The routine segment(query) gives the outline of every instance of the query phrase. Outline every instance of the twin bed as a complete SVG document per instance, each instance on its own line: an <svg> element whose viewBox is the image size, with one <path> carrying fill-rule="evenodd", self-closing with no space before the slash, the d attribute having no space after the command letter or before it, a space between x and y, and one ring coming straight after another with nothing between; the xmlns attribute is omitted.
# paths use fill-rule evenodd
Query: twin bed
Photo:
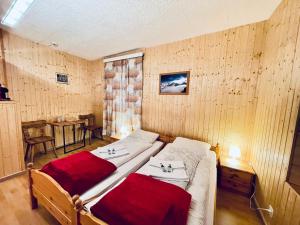
<svg viewBox="0 0 300 225"><path fill-rule="evenodd" d="M95 150L91 152L94 156L101 157L101 152L121 146L127 150L129 153L121 157L107 159L116 166L116 170L103 180L79 195L72 196L52 177L40 170L32 169L32 165L29 166L29 179L32 208L36 208L38 202L44 206L61 224L82 225L94 225L99 224L101 225L108 224L103 221L92 214L90 209L113 190L124 183L132 173L143 175L149 175L147 171L150 158L154 156L158 159L165 160L183 160L187 166L190 181L183 187L191 197L191 203L188 212L187 224L191 225L195 224L212 225L214 216L216 185L216 157L217 147L211 147L209 144L184 138L176 138L174 142L166 145L163 149L164 142L157 141L160 135L150 132L139 130L128 137L124 139ZM181 187L183 184L177 184L172 181L171 183ZM87 165L78 165L78 171L82 167Z"/></svg>

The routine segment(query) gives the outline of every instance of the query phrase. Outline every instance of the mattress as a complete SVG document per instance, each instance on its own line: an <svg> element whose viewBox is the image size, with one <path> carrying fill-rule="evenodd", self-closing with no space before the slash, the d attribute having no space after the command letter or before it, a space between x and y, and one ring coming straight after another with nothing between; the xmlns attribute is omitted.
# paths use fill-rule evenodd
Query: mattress
<svg viewBox="0 0 300 225"><path fill-rule="evenodd" d="M190 225L213 225L214 217L215 198L216 192L216 157L215 153L210 151L207 157L203 158L199 163L196 169L195 174L193 179L188 186L187 191L192 195L192 199L191 206L189 212L187 224ZM112 189L107 189L103 194L96 198L86 204L84 208L89 212L91 207L95 204L108 193ZM140 173L144 173L146 165L145 165L136 172ZM117 182L115 186L121 183L125 178L124 177ZM165 149L160 152L161 155Z"/></svg>
<svg viewBox="0 0 300 225"><path fill-rule="evenodd" d="M86 192L81 195L80 198L84 203L88 201L90 199L100 195L111 188L112 187L119 181L131 173L136 171L137 170L147 162L150 158L150 157L155 155L161 150L163 146L163 142L157 141L156 140L151 147L145 150L136 156L126 163L125 163L119 167L118 168L114 173L103 181L93 187Z"/></svg>

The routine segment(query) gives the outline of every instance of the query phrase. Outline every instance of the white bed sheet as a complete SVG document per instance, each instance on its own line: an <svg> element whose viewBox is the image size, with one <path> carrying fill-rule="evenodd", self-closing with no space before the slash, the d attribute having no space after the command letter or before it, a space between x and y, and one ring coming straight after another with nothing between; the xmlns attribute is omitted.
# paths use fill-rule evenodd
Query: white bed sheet
<svg viewBox="0 0 300 225"><path fill-rule="evenodd" d="M115 146L124 146L124 150L125 148L129 153L127 155L115 158L109 159L107 160L109 161L118 167L120 167L122 165L135 157L145 150L151 147L153 145L152 144L140 141L135 141L129 138L125 138L125 139L117 141L108 145L98 148L90 152L93 154L98 157L101 157L99 153L100 151L104 151L112 148Z"/></svg>
<svg viewBox="0 0 300 225"><path fill-rule="evenodd" d="M81 195L80 198L83 202L85 202L94 197L102 194L114 185L123 178L130 174L131 173L136 171L150 159L150 157L156 155L161 149L163 145L163 142L157 141L155 142L154 142L152 146L141 153L129 161L118 168L114 173L104 180L99 183L89 190Z"/></svg>
<svg viewBox="0 0 300 225"><path fill-rule="evenodd" d="M216 168L216 157L215 153L210 151L207 157L202 159L199 163L196 170L194 178L187 190L192 196L192 200L187 223L189 225L213 225L214 219L215 202L217 178L216 173L217 173Z"/></svg>
<svg viewBox="0 0 300 225"><path fill-rule="evenodd" d="M214 217L216 189L217 176L216 165L216 157L215 153L210 151L207 156L200 161L198 165L195 173L194 178L191 182L187 190L192 196L192 200L191 205L189 212L188 218L187 225L213 225L214 221ZM102 198L111 190L122 182L126 178L124 177L118 181L115 186L108 189L101 195L93 200L86 204L84 208L89 212L91 207L95 204ZM146 164L137 171L139 173L143 173L145 170ZM164 148L160 154L166 149Z"/></svg>

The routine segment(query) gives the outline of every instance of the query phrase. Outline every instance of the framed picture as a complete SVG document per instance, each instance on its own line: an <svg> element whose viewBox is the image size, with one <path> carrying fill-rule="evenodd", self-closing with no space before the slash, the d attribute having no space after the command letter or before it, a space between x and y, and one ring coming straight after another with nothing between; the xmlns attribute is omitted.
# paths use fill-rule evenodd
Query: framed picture
<svg viewBox="0 0 300 225"><path fill-rule="evenodd" d="M57 83L65 84L69 84L68 78L68 74L58 73L56 73L56 77Z"/></svg>
<svg viewBox="0 0 300 225"><path fill-rule="evenodd" d="M166 73L160 74L159 94L164 95L188 95L189 89L189 84L190 72L188 71L184 71L182 72Z"/></svg>

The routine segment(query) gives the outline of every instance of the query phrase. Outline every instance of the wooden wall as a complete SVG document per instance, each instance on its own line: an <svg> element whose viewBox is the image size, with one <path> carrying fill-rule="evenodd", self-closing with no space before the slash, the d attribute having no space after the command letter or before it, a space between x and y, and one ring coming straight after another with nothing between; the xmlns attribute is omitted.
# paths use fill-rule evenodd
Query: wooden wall
<svg viewBox="0 0 300 225"><path fill-rule="evenodd" d="M201 139L213 144L219 142L222 147L222 154L226 155L228 147L232 144L240 146L243 158L248 160L250 151L251 137L253 128L256 104L256 88L260 56L262 51L264 22L262 22L223 31L173 43L145 49L144 64L144 84L142 110L142 126L146 129L177 136L183 135L188 137ZM188 96L159 95L159 74L176 71L191 71L190 92Z"/></svg>
<svg viewBox="0 0 300 225"><path fill-rule="evenodd" d="M89 74L92 76L94 84L93 85L93 111L96 115L96 120L98 125L102 125L103 123L103 110L102 112L103 106L104 92L104 88L103 83L104 85L104 78L103 80L104 74L104 65L103 60L99 59L99 60L90 61L89 64Z"/></svg>
<svg viewBox="0 0 300 225"><path fill-rule="evenodd" d="M53 120L58 116L63 115L66 117L78 117L79 114L91 113L96 111L99 113L98 107L99 103L95 101L95 90L97 86L96 78L99 74L91 70L91 62L86 60L63 52L57 51L49 47L41 45L19 37L7 32L3 32L3 42L7 80L11 98L20 103L21 117L22 121L27 121L40 119ZM70 85L60 84L56 83L56 72L66 73L69 74ZM61 132L57 130L58 145L62 145L61 138ZM71 141L71 135L68 135L68 142Z"/></svg>
<svg viewBox="0 0 300 225"><path fill-rule="evenodd" d="M2 30L0 28L0 84L5 85L6 85L7 81L6 76L5 65L4 50L2 34Z"/></svg>
<svg viewBox="0 0 300 225"><path fill-rule="evenodd" d="M287 225L289 224L294 225L300 223L300 197L290 186L286 181L287 172L289 163L297 115L299 106L300 86L300 37L299 33L300 9L300 0L284 0L266 24L265 29L265 42L261 64L262 66L262 71L258 81L258 96L257 109L253 134L253 144L251 160L258 177L257 192L257 199L261 207L267 207L270 203L274 209L274 216L271 218L264 212L265 218L268 224Z"/></svg>
<svg viewBox="0 0 300 225"><path fill-rule="evenodd" d="M0 178L8 176L24 170L24 163L23 159L24 157L22 143L21 124L20 115L17 103L13 102L0 102L0 127L1 125L0 134Z"/></svg>
<svg viewBox="0 0 300 225"><path fill-rule="evenodd" d="M297 186L300 192L300 127L300 123L298 123L298 132L297 129L295 133L296 135L294 141L292 153L292 157L290 161L290 168L288 174L288 182Z"/></svg>

